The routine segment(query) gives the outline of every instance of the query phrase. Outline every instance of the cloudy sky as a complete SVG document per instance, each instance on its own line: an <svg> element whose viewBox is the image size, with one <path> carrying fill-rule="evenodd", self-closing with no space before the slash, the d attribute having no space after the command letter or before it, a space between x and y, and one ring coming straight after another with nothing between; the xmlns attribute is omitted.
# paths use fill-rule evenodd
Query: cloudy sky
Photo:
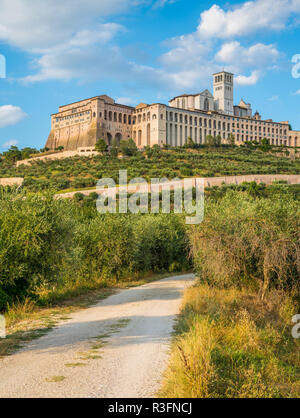
<svg viewBox="0 0 300 418"><path fill-rule="evenodd" d="M60 105L101 94L107 94L125 104L135 105L142 101L149 103L158 102L167 103L170 98L177 94L202 91L206 88L212 89L211 74L224 68L235 74L235 102L239 101L241 97L262 113L263 117L290 121L295 129L300 129L300 78L295 67L298 57L300 63L300 0L257 0L246 2L236 1L232 2L196 0L63 0L0 0L0 52L6 59L6 78L1 78L4 73L0 58L0 153L11 145L44 147L50 128L50 114L55 113Z"/></svg>

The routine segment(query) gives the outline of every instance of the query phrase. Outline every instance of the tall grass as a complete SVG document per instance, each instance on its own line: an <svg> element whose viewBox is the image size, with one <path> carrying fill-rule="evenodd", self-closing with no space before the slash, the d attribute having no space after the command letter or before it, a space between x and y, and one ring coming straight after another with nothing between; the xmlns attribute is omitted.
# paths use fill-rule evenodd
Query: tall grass
<svg viewBox="0 0 300 418"><path fill-rule="evenodd" d="M268 303L262 302L255 293L236 289L220 289L203 283L185 292L184 307L178 321L177 328L178 335L174 341L171 359L160 395L167 397L220 398L231 398L300 397L300 342L291 337L291 319L300 306L283 292L276 290L270 291Z"/></svg>

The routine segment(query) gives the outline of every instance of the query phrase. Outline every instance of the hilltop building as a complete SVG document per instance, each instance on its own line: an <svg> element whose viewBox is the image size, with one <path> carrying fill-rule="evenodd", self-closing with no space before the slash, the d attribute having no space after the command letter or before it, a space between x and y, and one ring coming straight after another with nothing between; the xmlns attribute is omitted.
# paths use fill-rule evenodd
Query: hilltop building
<svg viewBox="0 0 300 418"><path fill-rule="evenodd" d="M242 144L246 141L260 141L267 137L272 145L300 146L300 132L290 130L289 122L275 122L271 119L263 120L257 111L252 117L252 107L242 99L238 105L234 106L234 74L223 71L213 75L213 94L208 90L195 94L184 94L171 99L168 105L157 103L149 105L141 102L136 108L117 103L111 98L105 95L98 96L67 105L59 107L59 112L51 115L51 130L46 145L50 150L63 146L65 150L75 150L89 147L93 148L98 139L104 138L108 145L112 145L114 139L118 143L123 139L133 138L139 148L156 144L160 146L167 144L171 146L183 146L190 137L196 143L203 144L207 135L220 136L225 144L229 135L233 134L237 144Z"/></svg>

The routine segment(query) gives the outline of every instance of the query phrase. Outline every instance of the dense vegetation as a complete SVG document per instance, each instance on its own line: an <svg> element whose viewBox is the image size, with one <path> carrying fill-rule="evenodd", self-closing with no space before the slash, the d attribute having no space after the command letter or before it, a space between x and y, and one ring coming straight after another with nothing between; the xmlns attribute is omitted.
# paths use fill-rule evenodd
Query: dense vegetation
<svg viewBox="0 0 300 418"><path fill-rule="evenodd" d="M17 167L4 160L0 164L0 177L25 177L24 187L35 192L51 188L56 191L71 189L93 188L100 178L108 177L113 178L118 182L119 169L128 169L128 178L142 177L148 179L158 177L168 177L167 178L196 176L209 177L227 175L260 174L300 174L300 159L292 160L285 157L278 157L270 153L266 153L259 149L253 149L246 147L235 147L225 146L214 148L205 146L196 148L180 148L165 150L158 148L147 149L145 153L139 152L131 157L117 158L110 155L101 155L93 157L76 157L60 160L42 162L38 161L31 165Z"/></svg>
<svg viewBox="0 0 300 418"><path fill-rule="evenodd" d="M180 216L156 215L99 215L92 204L82 205L75 201L54 200L50 194L42 195L37 194L24 196L24 193L12 193L2 192L0 198L0 310L4 310L8 305L29 296L41 303L52 292L63 292L73 286L95 283L101 286L106 286L107 280L111 278L118 280L130 278L134 279L141 273L179 270L187 266L187 250L184 221Z"/></svg>
<svg viewBox="0 0 300 418"><path fill-rule="evenodd" d="M244 185L244 191L234 191L227 187L210 191L211 195L206 202L206 215L203 223L189 229L191 251L199 280L196 287L186 292L184 306L177 328L178 336L175 340L172 357L162 395L175 397L300 397L300 372L299 341L291 337L292 317L300 312L300 211L299 188L277 185L267 188L263 186Z"/></svg>

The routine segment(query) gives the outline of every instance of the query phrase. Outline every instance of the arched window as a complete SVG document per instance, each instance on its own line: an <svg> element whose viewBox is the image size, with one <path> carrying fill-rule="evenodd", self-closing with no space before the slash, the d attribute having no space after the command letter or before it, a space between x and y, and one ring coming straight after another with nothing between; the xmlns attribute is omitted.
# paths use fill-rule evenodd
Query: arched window
<svg viewBox="0 0 300 418"><path fill-rule="evenodd" d="M150 146L151 141L150 134L150 124L147 124L147 146Z"/></svg>
<svg viewBox="0 0 300 418"><path fill-rule="evenodd" d="M209 102L208 98L205 98L204 103L204 110L207 111L209 110Z"/></svg>
<svg viewBox="0 0 300 418"><path fill-rule="evenodd" d="M109 121L112 121L112 113L113 112L109 111Z"/></svg>
<svg viewBox="0 0 300 418"><path fill-rule="evenodd" d="M124 119L124 124L128 123L127 122L127 116L128 115L124 114L124 118L123 121Z"/></svg>
<svg viewBox="0 0 300 418"><path fill-rule="evenodd" d="M114 112L114 122L117 122L117 114L118 113Z"/></svg>
<svg viewBox="0 0 300 418"><path fill-rule="evenodd" d="M119 117L119 123L122 123L122 115L120 112Z"/></svg>
<svg viewBox="0 0 300 418"><path fill-rule="evenodd" d="M156 114L153 114L152 119L152 120L156 120L157 118Z"/></svg>

